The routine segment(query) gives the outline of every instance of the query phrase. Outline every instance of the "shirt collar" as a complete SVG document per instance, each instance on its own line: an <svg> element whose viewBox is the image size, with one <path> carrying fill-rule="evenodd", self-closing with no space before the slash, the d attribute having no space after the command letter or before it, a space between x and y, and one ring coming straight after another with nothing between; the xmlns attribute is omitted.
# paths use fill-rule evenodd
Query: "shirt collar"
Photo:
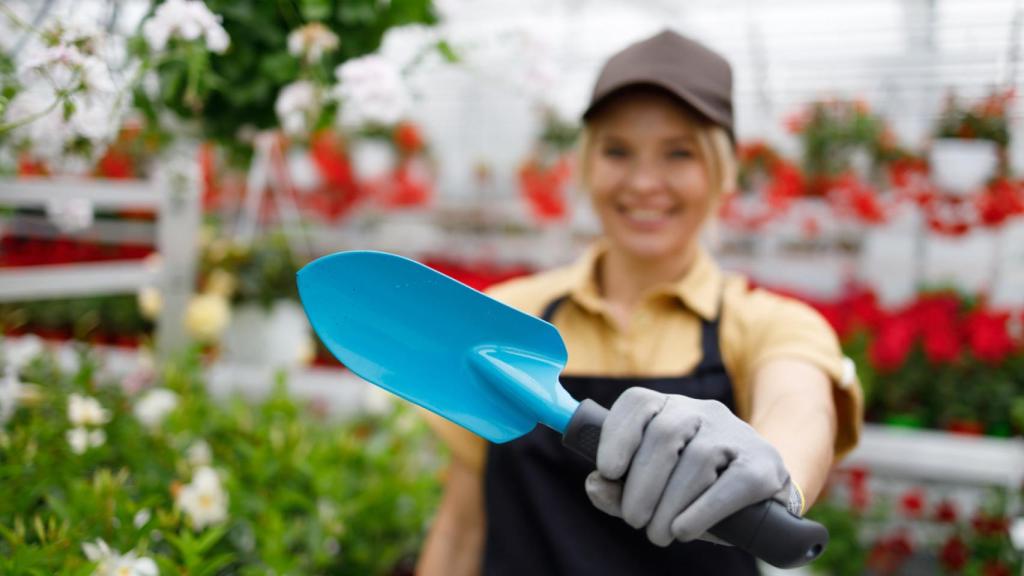
<svg viewBox="0 0 1024 576"><path fill-rule="evenodd" d="M683 277L673 282L662 284L653 288L647 296L667 295L676 298L688 308L705 320L713 320L718 314L722 281L722 272L703 247L698 247L696 257L691 267ZM600 261L608 247L601 241L591 246L573 265L573 277L570 297L583 308L595 313L603 313L606 309L606 305L600 293L597 274Z"/></svg>

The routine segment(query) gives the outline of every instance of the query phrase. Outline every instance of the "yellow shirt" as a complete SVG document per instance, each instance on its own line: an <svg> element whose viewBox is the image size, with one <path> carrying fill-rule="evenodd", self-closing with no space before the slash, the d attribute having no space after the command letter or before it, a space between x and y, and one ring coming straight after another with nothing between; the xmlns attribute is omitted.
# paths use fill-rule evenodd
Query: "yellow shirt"
<svg viewBox="0 0 1024 576"><path fill-rule="evenodd" d="M862 418L862 392L848 360L844 358L834 331L818 313L803 303L759 289L751 289L742 276L723 273L703 249L683 279L652 289L637 307L626 331L619 330L597 288L596 269L603 250L595 245L573 265L495 285L488 292L492 297L524 312L539 316L547 305L564 294L570 297L556 310L553 320L565 342L569 358L563 374L604 376L669 377L691 373L701 359L701 320L716 318L720 303L724 308L720 321L720 344L723 361L733 383L737 414L749 420L753 376L762 364L781 357L804 360L822 369L832 380L839 423L834 449L838 458L856 446ZM429 423L459 459L482 471L488 441L442 418L427 413Z"/></svg>

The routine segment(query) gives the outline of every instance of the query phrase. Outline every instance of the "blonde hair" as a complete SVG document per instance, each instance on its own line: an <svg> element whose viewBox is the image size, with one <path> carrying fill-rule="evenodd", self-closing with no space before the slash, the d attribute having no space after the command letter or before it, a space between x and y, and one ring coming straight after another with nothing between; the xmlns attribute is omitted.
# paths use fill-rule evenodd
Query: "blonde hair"
<svg viewBox="0 0 1024 576"><path fill-rule="evenodd" d="M738 186L738 162L732 141L727 131L723 127L698 119L690 109L685 109L685 114L692 126L699 157L704 164L712 190L712 195L716 203L721 200L724 195L732 193ZM588 189L590 174L590 158L595 139L595 128L600 122L599 116L585 123L581 132L578 143L579 184L584 191Z"/></svg>

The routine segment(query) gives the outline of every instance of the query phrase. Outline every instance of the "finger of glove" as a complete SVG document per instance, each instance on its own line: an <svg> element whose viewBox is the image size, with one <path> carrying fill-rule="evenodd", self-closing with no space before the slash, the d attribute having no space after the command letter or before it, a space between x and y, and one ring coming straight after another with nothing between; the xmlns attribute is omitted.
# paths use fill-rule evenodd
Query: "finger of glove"
<svg viewBox="0 0 1024 576"><path fill-rule="evenodd" d="M745 507L770 498L779 486L766 481L751 472L748 466L734 462L718 478L714 483L672 521L671 530L677 540L688 541L698 538L722 520Z"/></svg>
<svg viewBox="0 0 1024 576"><path fill-rule="evenodd" d="M643 438L644 431L648 424L661 410L668 398L666 395L645 388L631 388L623 392L613 405L602 427L597 455L597 469L606 479L615 480L621 479L629 469L630 463Z"/></svg>
<svg viewBox="0 0 1024 576"><path fill-rule="evenodd" d="M634 456L625 479L622 506L623 519L634 528L641 528L649 523L682 454L685 454L685 447L698 433L700 421L697 415L681 409L671 401L647 425L641 443Z"/></svg>
<svg viewBox="0 0 1024 576"><path fill-rule="evenodd" d="M618 481L609 480L601 476L599 472L595 470L588 475L585 482L585 486L586 492L592 504L604 513L621 518L622 516L621 507L622 489L622 483Z"/></svg>
<svg viewBox="0 0 1024 576"><path fill-rule="evenodd" d="M685 447L681 456L669 479L661 498L647 527L647 537L653 543L659 546L666 546L673 542L676 538L672 531L672 522L717 480L721 468L728 463L728 454L702 442L699 435Z"/></svg>

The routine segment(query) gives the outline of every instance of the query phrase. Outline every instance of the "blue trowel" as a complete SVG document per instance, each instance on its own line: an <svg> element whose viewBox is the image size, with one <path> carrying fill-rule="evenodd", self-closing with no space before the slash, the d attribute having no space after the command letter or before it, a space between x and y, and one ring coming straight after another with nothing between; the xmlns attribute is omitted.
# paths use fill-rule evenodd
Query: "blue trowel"
<svg viewBox="0 0 1024 576"><path fill-rule="evenodd" d="M601 429L607 410L593 401L573 399L562 387L558 377L568 358L564 344L555 326L501 303L445 275L409 259L381 252L355 251L332 254L313 261L298 272L298 291L312 326L328 350L349 369L367 381L443 417L497 444L528 434L539 422L562 434L563 444L594 463ZM818 523L792 515L778 502L767 500L739 511L712 528L711 534L742 549L775 566L784 568L804 565L819 556L828 542L828 531Z"/></svg>

